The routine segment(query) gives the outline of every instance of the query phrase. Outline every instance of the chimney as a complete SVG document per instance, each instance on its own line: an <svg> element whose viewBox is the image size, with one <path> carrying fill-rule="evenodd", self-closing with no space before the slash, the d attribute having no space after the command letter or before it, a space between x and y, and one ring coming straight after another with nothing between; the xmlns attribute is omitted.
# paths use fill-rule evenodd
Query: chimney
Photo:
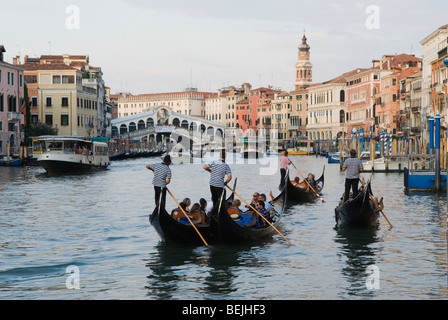
<svg viewBox="0 0 448 320"><path fill-rule="evenodd" d="M20 56L17 56L13 58L13 65L20 65Z"/></svg>
<svg viewBox="0 0 448 320"><path fill-rule="evenodd" d="M0 61L4 61L4 58L3 53L6 52L6 51L3 45L0 45Z"/></svg>
<svg viewBox="0 0 448 320"><path fill-rule="evenodd" d="M375 68L377 68L381 66L381 61L379 60L372 60L373 66Z"/></svg>

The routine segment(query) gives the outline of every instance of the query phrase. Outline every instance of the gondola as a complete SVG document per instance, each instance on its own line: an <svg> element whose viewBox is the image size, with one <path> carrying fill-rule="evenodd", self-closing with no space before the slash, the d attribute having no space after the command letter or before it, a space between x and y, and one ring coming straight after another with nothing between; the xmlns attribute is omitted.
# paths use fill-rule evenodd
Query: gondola
<svg viewBox="0 0 448 320"><path fill-rule="evenodd" d="M247 227L240 224L225 210L220 209L218 215L212 216L211 223L210 221L211 228L215 238L223 242L241 242L249 240L257 240L265 238L277 232L268 224L266 224L262 227ZM287 191L285 188L278 197L271 201L272 206L274 207L274 211L271 223L276 228L277 228L284 212L286 204Z"/></svg>
<svg viewBox="0 0 448 320"><path fill-rule="evenodd" d="M315 190L311 190L307 183L303 180L298 186L294 186L291 181L288 173L287 178L285 180L288 197L288 201L302 202L303 203L307 202L311 202L318 198L317 194L321 193L324 187L324 183L325 167L324 167L322 175L316 182L317 186Z"/></svg>
<svg viewBox="0 0 448 320"><path fill-rule="evenodd" d="M155 208L149 219L150 223L155 229L161 238L163 242L179 244L203 244L202 240L196 231L192 226L176 220L161 206ZM201 234L204 239L208 242L214 242L214 238L211 232L210 224L204 225L195 225L197 229ZM224 201L224 205L213 208L212 215L218 215L217 210L221 210L225 212L227 206L232 203L234 196L233 194Z"/></svg>
<svg viewBox="0 0 448 320"><path fill-rule="evenodd" d="M338 227L355 227L357 228L374 227L378 225L380 208L379 209L373 200L370 180L362 189L354 199L350 199L346 202L342 203L343 199L341 199L340 203L335 210L335 219ZM380 207L382 206L382 199L380 202Z"/></svg>

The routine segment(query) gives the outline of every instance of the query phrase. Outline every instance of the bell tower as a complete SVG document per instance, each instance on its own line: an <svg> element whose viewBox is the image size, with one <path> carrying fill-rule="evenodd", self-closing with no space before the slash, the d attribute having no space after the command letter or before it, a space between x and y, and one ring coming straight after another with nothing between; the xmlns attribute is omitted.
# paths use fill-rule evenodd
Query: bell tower
<svg viewBox="0 0 448 320"><path fill-rule="evenodd" d="M307 43L307 39L304 33L300 47L299 45L298 62L296 65L296 83L295 81L296 91L307 87L312 84L312 68L313 66L310 61L310 47Z"/></svg>

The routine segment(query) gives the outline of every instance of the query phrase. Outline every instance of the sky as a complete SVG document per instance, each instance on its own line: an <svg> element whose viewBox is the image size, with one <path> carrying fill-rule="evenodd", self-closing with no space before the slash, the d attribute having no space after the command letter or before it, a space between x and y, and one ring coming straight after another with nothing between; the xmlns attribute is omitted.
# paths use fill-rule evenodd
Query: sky
<svg viewBox="0 0 448 320"><path fill-rule="evenodd" d="M247 81L254 88L270 85L288 91L294 90L295 68L298 57L298 47L305 31L311 50L311 61L313 65L313 82L317 83L329 80L354 69L372 66L372 59L380 59L383 55L407 53L422 57L420 41L444 24L448 24L448 1L444 0L342 0L336 1L268 0L162 0L0 0L0 43L7 49L6 60L11 63L16 55L34 57L49 54L89 55L91 65L102 68L106 84L113 92L128 92L135 94L182 91L187 87L193 86L199 90L216 92L221 87L230 85L239 86Z"/></svg>

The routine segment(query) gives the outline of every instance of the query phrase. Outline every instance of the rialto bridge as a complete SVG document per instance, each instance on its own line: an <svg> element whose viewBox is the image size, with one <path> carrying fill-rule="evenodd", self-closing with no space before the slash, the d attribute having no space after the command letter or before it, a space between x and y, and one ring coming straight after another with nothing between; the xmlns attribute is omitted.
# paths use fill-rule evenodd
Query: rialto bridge
<svg viewBox="0 0 448 320"><path fill-rule="evenodd" d="M112 138L125 140L130 139L148 142L158 148L164 146L168 146L173 142L179 142L178 136L184 136L190 139L191 143L196 144L218 143L225 135L234 135L234 129L225 128L222 124L196 117L174 112L168 108L163 106L151 108L145 112L117 119L112 120Z"/></svg>

